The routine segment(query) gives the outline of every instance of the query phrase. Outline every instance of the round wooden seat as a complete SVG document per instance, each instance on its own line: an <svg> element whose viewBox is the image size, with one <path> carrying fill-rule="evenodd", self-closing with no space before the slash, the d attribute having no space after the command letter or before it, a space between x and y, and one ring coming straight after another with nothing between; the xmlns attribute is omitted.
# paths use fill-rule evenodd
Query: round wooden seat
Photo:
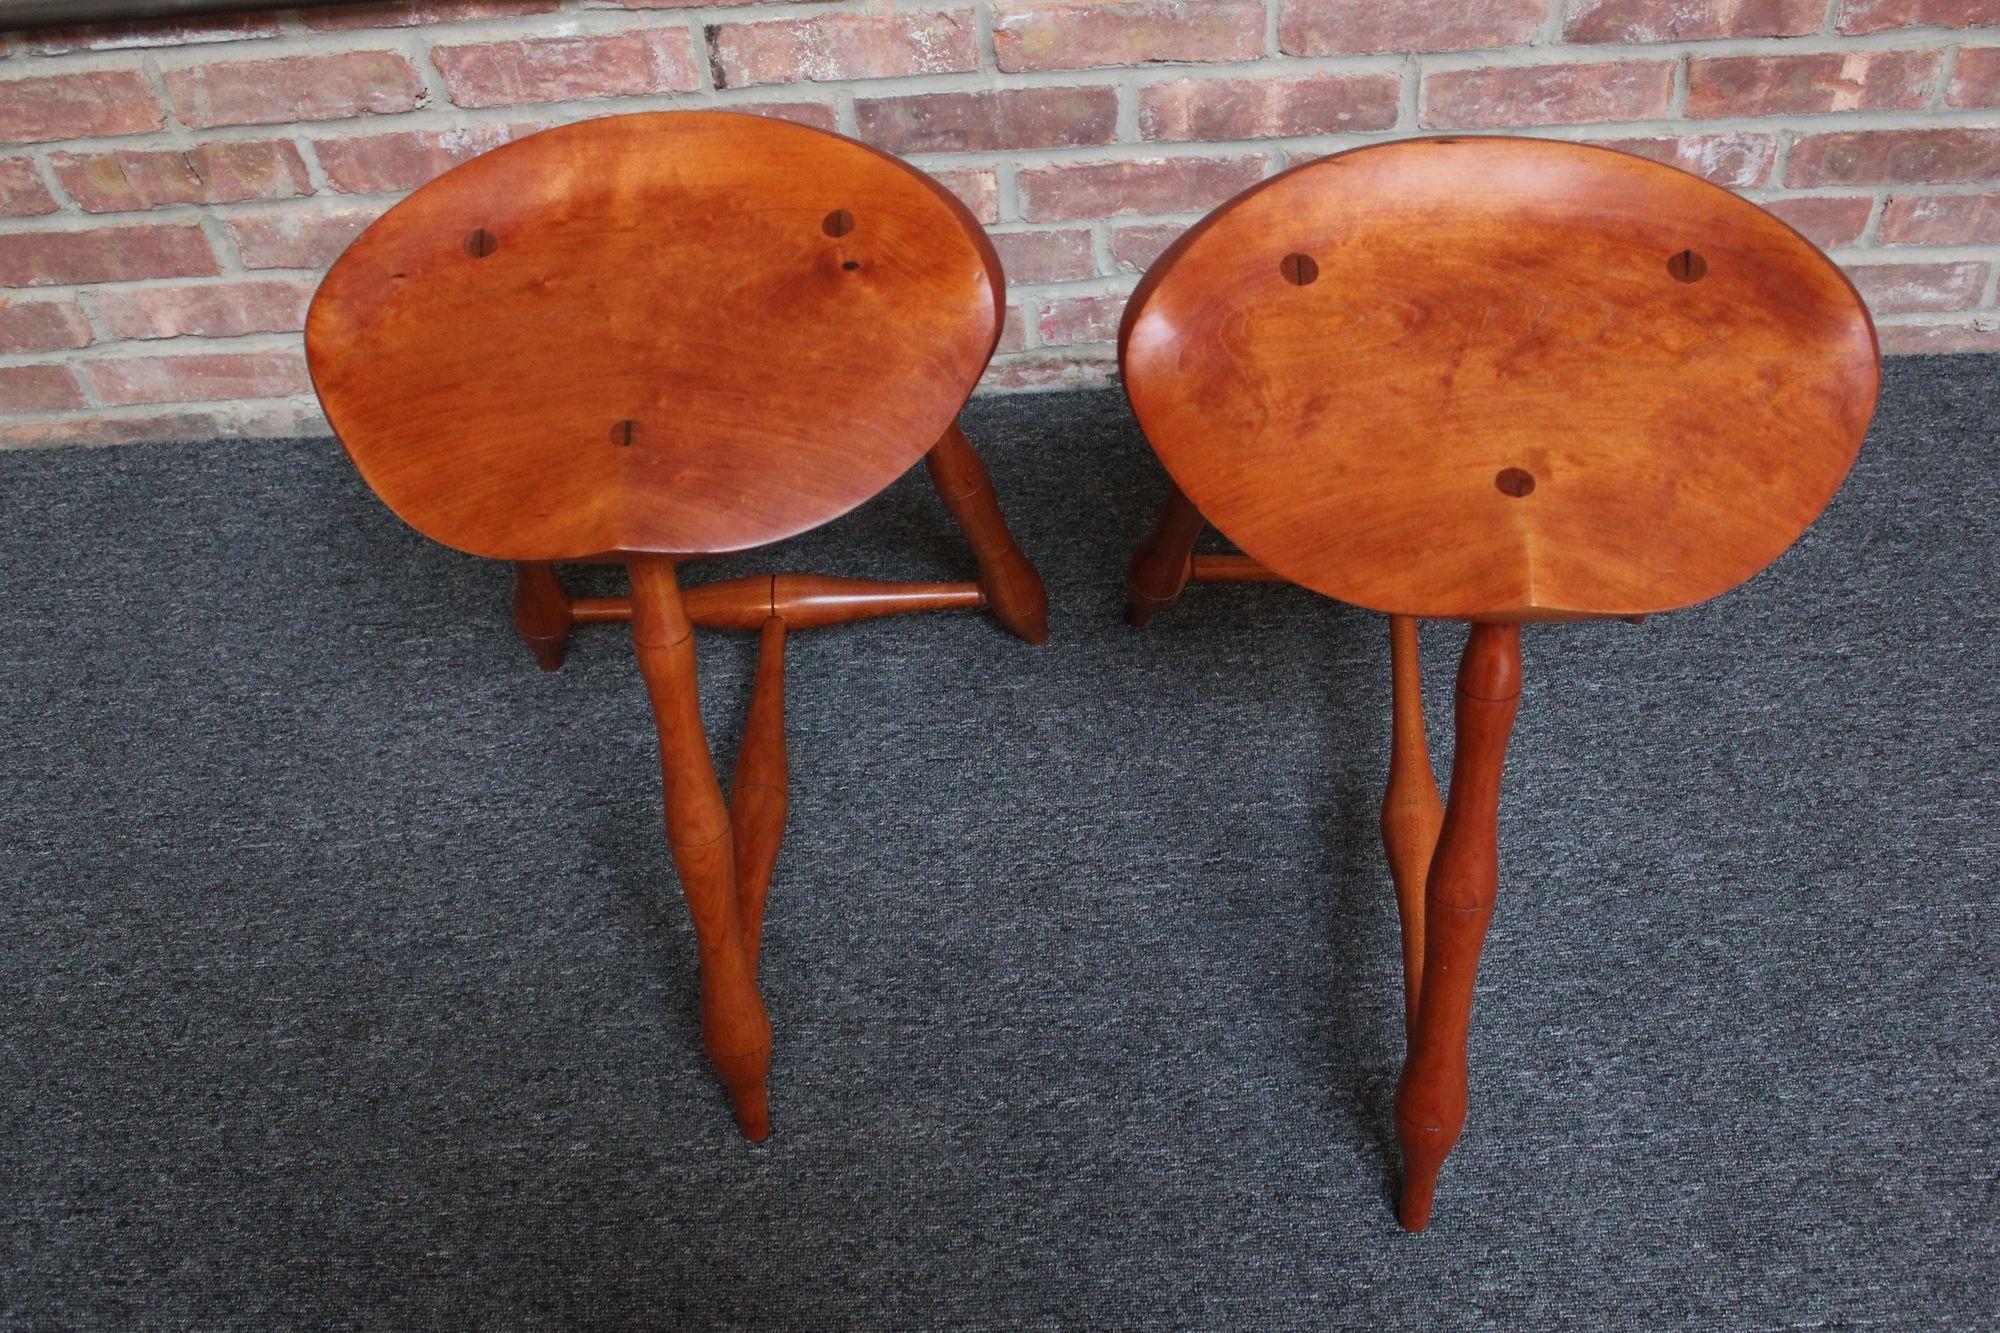
<svg viewBox="0 0 2000 1333"><path fill-rule="evenodd" d="M312 378L328 417L367 482L401 517L436 540L477 555L534 562L642 552L682 556L739 551L809 530L869 499L923 456L949 428L996 346L1005 300L999 262L969 212L941 186L896 160L842 137L767 118L705 111L608 117L538 133L467 162L410 195L364 232L332 269L312 304L305 333Z"/></svg>
<svg viewBox="0 0 2000 1333"><path fill-rule="evenodd" d="M1329 596L1390 613L1482 621L1655 613L1712 597L1763 569L1816 517L1849 471L1871 415L1879 381L1874 333L1863 303L1843 274L1803 238L1761 209L1691 175L1626 154L1569 143L1507 138L1431 138L1358 149L1292 170L1240 196L1190 231L1150 271L1128 308L1119 344L1127 391L1148 438L1180 489L1204 516L1271 571Z"/></svg>

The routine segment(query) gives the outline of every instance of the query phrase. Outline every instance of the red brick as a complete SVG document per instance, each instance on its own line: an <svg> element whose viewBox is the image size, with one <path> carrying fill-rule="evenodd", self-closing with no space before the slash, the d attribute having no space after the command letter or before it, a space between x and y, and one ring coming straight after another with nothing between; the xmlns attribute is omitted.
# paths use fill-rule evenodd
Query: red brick
<svg viewBox="0 0 2000 1333"><path fill-rule="evenodd" d="M999 218L997 173L991 168L930 171L928 175L963 202L976 219L983 223L997 222Z"/></svg>
<svg viewBox="0 0 2000 1333"><path fill-rule="evenodd" d="M1878 242L1888 245L2000 245L2000 194L1893 196L1886 205L1877 230Z"/></svg>
<svg viewBox="0 0 2000 1333"><path fill-rule="evenodd" d="M806 102L802 103L731 103L725 108L731 112L764 116L830 131L837 130L837 112L831 104Z"/></svg>
<svg viewBox="0 0 2000 1333"><path fill-rule="evenodd" d="M1859 110L1907 110L1924 108L1941 72L1942 56L1939 52L1853 51L1810 55L1751 56L1690 59L1688 67L1689 95L1683 108L1686 117L1702 117L1813 114Z"/></svg>
<svg viewBox="0 0 2000 1333"><path fill-rule="evenodd" d="M1009 284L1032 284L1078 280L1095 276L1096 265L1091 233L1086 229L1050 229L1044 230L990 234L1001 261Z"/></svg>
<svg viewBox="0 0 2000 1333"><path fill-rule="evenodd" d="M1563 34L1568 41L1583 43L1642 43L1737 37L1775 37L1804 35L1819 31L1826 12L1824 0L1571 0Z"/></svg>
<svg viewBox="0 0 2000 1333"><path fill-rule="evenodd" d="M0 158L0 216L36 216L56 211L57 205L30 159L23 157Z"/></svg>
<svg viewBox="0 0 2000 1333"><path fill-rule="evenodd" d="M107 70L0 81L0 143L21 143L142 132L162 128L166 119L143 74L134 70Z"/></svg>
<svg viewBox="0 0 2000 1333"><path fill-rule="evenodd" d="M1168 223L1164 224L1146 224L1113 228L1109 241L1112 258L1120 269L1143 273L1186 229L1186 224Z"/></svg>
<svg viewBox="0 0 2000 1333"><path fill-rule="evenodd" d="M1769 182L1776 160L1778 144L1775 135L1750 133L1724 133L1716 134L1644 138L1593 140L1600 146L1619 150L1677 167L1715 183L1734 188L1753 188Z"/></svg>
<svg viewBox="0 0 2000 1333"><path fill-rule="evenodd" d="M502 124L474 124L442 130L417 130L313 141L313 148L334 190L351 194L402 192L421 186L454 166L528 133L533 127Z"/></svg>
<svg viewBox="0 0 2000 1333"><path fill-rule="evenodd" d="M1043 304L1037 323L1039 339L1043 345L1055 346L1078 343L1107 342L1115 340L1127 297L1121 293L1057 299Z"/></svg>
<svg viewBox="0 0 2000 1333"><path fill-rule="evenodd" d="M1255 60L1265 54L1266 14L1261 0L1014 0L996 5L993 17L993 40L998 67L1007 72L1131 65L1152 62L1206 62Z"/></svg>
<svg viewBox="0 0 2000 1333"><path fill-rule="evenodd" d="M400 112L414 109L424 98L423 84L415 68L397 52L360 51L212 64L166 71L163 78L176 114L187 125L198 128L242 124L270 124Z"/></svg>
<svg viewBox="0 0 2000 1333"><path fill-rule="evenodd" d="M313 289L310 284L283 280L261 280L196 286L169 286L100 293L96 307L112 334L121 338L230 337L248 334L301 331Z"/></svg>
<svg viewBox="0 0 2000 1333"><path fill-rule="evenodd" d="M313 192L302 157L290 141L274 140L208 143L187 150L121 151L94 153L52 153L48 159L62 187L79 206L89 212L134 211L171 204L218 203L288 198Z"/></svg>
<svg viewBox="0 0 2000 1333"><path fill-rule="evenodd" d="M975 71L980 65L975 18L970 9L944 11L836 14L775 22L729 23L709 26L705 33L716 87L905 76Z"/></svg>
<svg viewBox="0 0 2000 1333"><path fill-rule="evenodd" d="M92 230L0 233L0 288L120 281L163 277L208 276L218 272L215 258L201 229L194 224L105 227Z"/></svg>
<svg viewBox="0 0 2000 1333"><path fill-rule="evenodd" d="M299 16L306 26L318 31L344 31L368 28L412 27L455 22L520 17L549 12L558 7L558 0L406 0L400 3L377 3L335 6L302 10Z"/></svg>
<svg viewBox="0 0 2000 1333"><path fill-rule="evenodd" d="M1786 184L1793 186L1976 182L2000 175L2000 129L1941 127L1830 133L1802 137L1794 144L1786 170Z"/></svg>
<svg viewBox="0 0 2000 1333"><path fill-rule="evenodd" d="M1017 179L1023 217L1031 222L1085 219L1124 213L1182 213L1206 211L1262 179L1265 163L1261 155L1223 158L1158 158L1103 162L1061 163L1020 169Z"/></svg>
<svg viewBox="0 0 2000 1333"><path fill-rule="evenodd" d="M1112 382L1116 363L1108 356L1089 359L1065 355L1044 354L995 361L980 381L980 388L994 392L1005 392L1098 386Z"/></svg>
<svg viewBox="0 0 2000 1333"><path fill-rule="evenodd" d="M1821 248L1833 248L1855 244L1864 230L1873 206L1872 195L1804 197L1767 201L1763 206Z"/></svg>
<svg viewBox="0 0 2000 1333"><path fill-rule="evenodd" d="M927 94L890 98L857 100L855 107L859 136L890 151L902 153L980 151L1057 148L1109 143L1115 137L1118 109L1116 88L1102 87L1026 88Z"/></svg>
<svg viewBox="0 0 2000 1333"><path fill-rule="evenodd" d="M722 4L737 6L786 3L811 3L828 4L839 3L841 0L608 0L619 7L632 10L712 8Z"/></svg>
<svg viewBox="0 0 2000 1333"><path fill-rule="evenodd" d="M380 215L381 209L349 208L323 213L309 213L287 210L252 216L238 216L227 219L226 226L242 266L250 269L295 268L321 270L327 268L359 233Z"/></svg>
<svg viewBox="0 0 2000 1333"><path fill-rule="evenodd" d="M275 14L263 12L207 15L191 19L167 19L84 25L33 30L20 36L24 50L40 56L77 51L95 51L176 46L275 37L282 29Z"/></svg>
<svg viewBox="0 0 2000 1333"><path fill-rule="evenodd" d="M55 300L24 302L0 301L0 354L37 353L71 349L88 345L92 340L91 330L80 306L73 300Z"/></svg>
<svg viewBox="0 0 2000 1333"><path fill-rule="evenodd" d="M1961 49L1958 54L1953 76L1947 92L1946 101L1950 106L1977 108L2000 107L2000 47Z"/></svg>
<svg viewBox="0 0 2000 1333"><path fill-rule="evenodd" d="M1952 311L1976 307L1986 281L1989 267L1983 262L1970 261L1947 263L1883 264L1851 264L1843 266L1875 315Z"/></svg>
<svg viewBox="0 0 2000 1333"><path fill-rule="evenodd" d="M1022 351L1026 347L1025 316L1020 306L1010 305L1005 312L1001 334L995 349L996 355Z"/></svg>
<svg viewBox="0 0 2000 1333"><path fill-rule="evenodd" d="M1844 0L1838 20L1838 32L1860 34L1917 26L1955 28L2000 25L2000 4L1993 0Z"/></svg>
<svg viewBox="0 0 2000 1333"><path fill-rule="evenodd" d="M1992 320L1982 327L1982 319L1969 322L1924 321L1912 323L1883 324L1876 326L1881 348L1885 354L1928 354L2000 352L2000 320Z"/></svg>
<svg viewBox="0 0 2000 1333"><path fill-rule="evenodd" d="M435 47L431 58L445 80L451 101L462 107L479 107L696 90L701 86L690 35L682 29L652 29L613 35L568 37Z"/></svg>
<svg viewBox="0 0 2000 1333"><path fill-rule="evenodd" d="M75 376L68 367L56 365L0 366L0 412L30 412L67 410L84 407L85 401Z"/></svg>
<svg viewBox="0 0 2000 1333"><path fill-rule="evenodd" d="M310 382L302 356L290 350L137 357L88 361L86 373L103 403L114 406L160 402L218 401L277 397L309 391Z"/></svg>
<svg viewBox="0 0 2000 1333"><path fill-rule="evenodd" d="M1388 129L1397 122L1401 75L1389 72L1321 76L1302 79L1186 79L1148 86L1139 91L1139 128L1144 139L1171 141L1225 141Z"/></svg>
<svg viewBox="0 0 2000 1333"><path fill-rule="evenodd" d="M0 425L0 449L54 446L100 446L152 441L285 436L326 431L325 419L315 410L278 403L251 404L218 408L66 417L50 420L30 420Z"/></svg>
<svg viewBox="0 0 2000 1333"><path fill-rule="evenodd" d="M1536 36L1547 16L1547 0L1404 0L1398 4L1375 0L1285 0L1280 12L1278 36L1281 49L1288 54L1311 56L1382 52L1436 52L1501 47L1527 43Z"/></svg>
<svg viewBox="0 0 2000 1333"><path fill-rule="evenodd" d="M1542 125L1659 118L1667 115L1672 101L1674 65L1671 61L1612 61L1599 63L1500 67L1432 72L1424 76L1422 125L1428 128L1456 128Z"/></svg>

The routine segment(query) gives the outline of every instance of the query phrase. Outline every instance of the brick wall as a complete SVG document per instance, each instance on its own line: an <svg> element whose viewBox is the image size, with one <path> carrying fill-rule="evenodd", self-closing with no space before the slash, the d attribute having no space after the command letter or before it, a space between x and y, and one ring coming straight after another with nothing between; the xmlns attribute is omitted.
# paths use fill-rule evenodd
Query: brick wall
<svg viewBox="0 0 2000 1333"><path fill-rule="evenodd" d="M1857 279L1893 352L2000 350L2000 0L760 0L724 6L677 0L416 0L8 36L0 64L0 434L0 446L322 430L299 350L302 311L319 274L356 232L398 197L465 157L542 126L626 110L719 105L777 115L863 137L934 172L990 226L1008 269L1014 312L987 386L999 390L1107 382L1117 313L1137 274L1187 222L1263 175L1341 147L1428 130L1505 129L1612 144L1677 164L1762 201L1833 253Z"/></svg>

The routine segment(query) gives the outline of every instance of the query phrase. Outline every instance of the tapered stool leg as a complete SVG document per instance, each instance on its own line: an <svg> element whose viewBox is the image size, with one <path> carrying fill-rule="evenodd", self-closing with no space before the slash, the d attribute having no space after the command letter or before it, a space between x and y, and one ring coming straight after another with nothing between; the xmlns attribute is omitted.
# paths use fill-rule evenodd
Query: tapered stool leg
<svg viewBox="0 0 2000 1333"><path fill-rule="evenodd" d="M634 649L653 705L661 749L667 836L693 922L700 955L702 1027L707 1050L730 1095L742 1134L752 1140L763 1140L770 1133L766 1081L772 1041L771 1028L746 950L738 895L731 820L716 776L699 709L693 629L682 601L672 561L661 557L634 557L628 564L632 587Z"/></svg>
<svg viewBox="0 0 2000 1333"><path fill-rule="evenodd" d="M783 677L787 635L786 621L773 615L762 627L752 698L730 788L730 810L738 882L737 893L746 959L753 973L757 967L765 902L783 834L788 798L788 767L784 726Z"/></svg>
<svg viewBox="0 0 2000 1333"><path fill-rule="evenodd" d="M927 470L943 502L965 534L979 567L981 587L996 618L1008 629L1031 644L1043 644L1048 637L1046 592L1041 577L1015 542L997 502L988 471L955 421L926 455Z"/></svg>
<svg viewBox="0 0 2000 1333"><path fill-rule="evenodd" d="M1158 610L1174 601L1190 579L1193 546L1206 525L1202 515L1178 487L1170 482L1168 494L1153 532L1134 555L1127 572L1128 599L1126 621L1132 628L1142 628Z"/></svg>
<svg viewBox="0 0 2000 1333"><path fill-rule="evenodd" d="M1394 615L1390 617L1392 676L1392 734L1388 779L1381 815L1381 832L1397 898L1404 965L1406 1036L1414 1041L1423 966L1426 882L1444 813L1429 752L1421 690L1417 620Z"/></svg>
<svg viewBox="0 0 2000 1333"><path fill-rule="evenodd" d="M1424 955L1418 1016L1395 1101L1395 1120L1404 1163L1398 1219L1407 1230L1420 1230L1427 1225L1440 1168L1463 1128L1468 1102L1466 1047L1477 963L1493 909L1497 885L1497 825L1503 763L1522 685L1518 624L1474 624L1459 666L1455 704L1456 746L1443 822L1426 883Z"/></svg>
<svg viewBox="0 0 2000 1333"><path fill-rule="evenodd" d="M515 562L516 583L513 602L513 611L516 627L543 670L553 672L563 664L567 641L573 622L570 599L557 576L551 562Z"/></svg>

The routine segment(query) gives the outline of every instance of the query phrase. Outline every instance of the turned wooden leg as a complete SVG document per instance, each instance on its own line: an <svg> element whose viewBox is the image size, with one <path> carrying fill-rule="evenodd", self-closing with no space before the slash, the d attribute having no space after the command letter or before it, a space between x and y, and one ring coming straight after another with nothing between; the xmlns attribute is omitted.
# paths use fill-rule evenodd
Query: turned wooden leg
<svg viewBox="0 0 2000 1333"><path fill-rule="evenodd" d="M1041 577L1015 542L1001 512L985 466L955 421L926 455L927 470L943 502L965 534L979 567L981 587L996 618L1008 629L1031 644L1042 644L1048 637L1046 592Z"/></svg>
<svg viewBox="0 0 2000 1333"><path fill-rule="evenodd" d="M1193 546L1206 525L1202 515L1178 487L1170 482L1168 494L1153 532L1135 553L1127 572L1128 603L1125 621L1133 628L1142 628L1158 610L1174 601L1190 579Z"/></svg>
<svg viewBox="0 0 2000 1333"><path fill-rule="evenodd" d="M1444 818L1427 879L1423 961L1418 1016L1395 1101L1395 1120L1404 1163L1398 1219L1407 1230L1420 1230L1427 1225L1440 1168L1464 1126L1468 1102L1466 1047L1478 957L1492 913L1497 885L1497 821L1504 757L1522 685L1518 624L1475 624L1471 628L1457 677L1454 757Z"/></svg>
<svg viewBox="0 0 2000 1333"><path fill-rule="evenodd" d="M1392 676L1392 733L1388 780L1381 815L1381 832L1397 898L1404 964L1406 1035L1414 1043L1423 965L1426 882L1444 813L1428 748L1420 680L1417 620L1394 615L1390 617Z"/></svg>
<svg viewBox="0 0 2000 1333"><path fill-rule="evenodd" d="M763 623L751 702L730 790L730 811L738 880L737 893L745 954L754 974L758 959L765 902L782 838L787 806L788 769L784 724L783 677L788 625L774 615Z"/></svg>
<svg viewBox="0 0 2000 1333"><path fill-rule="evenodd" d="M515 625L543 670L553 672L562 665L573 620L570 600L556 574L552 562L515 562L516 581L513 604Z"/></svg>
<svg viewBox="0 0 2000 1333"><path fill-rule="evenodd" d="M717 780L699 710L693 630L681 598L672 561L662 557L635 557L628 563L633 595L633 644L654 710L662 757L667 835L697 937L700 959L702 1025L706 1048L729 1093L743 1136L758 1142L770 1134L766 1080L772 1042L771 1028L745 947L738 892L730 815Z"/></svg>

